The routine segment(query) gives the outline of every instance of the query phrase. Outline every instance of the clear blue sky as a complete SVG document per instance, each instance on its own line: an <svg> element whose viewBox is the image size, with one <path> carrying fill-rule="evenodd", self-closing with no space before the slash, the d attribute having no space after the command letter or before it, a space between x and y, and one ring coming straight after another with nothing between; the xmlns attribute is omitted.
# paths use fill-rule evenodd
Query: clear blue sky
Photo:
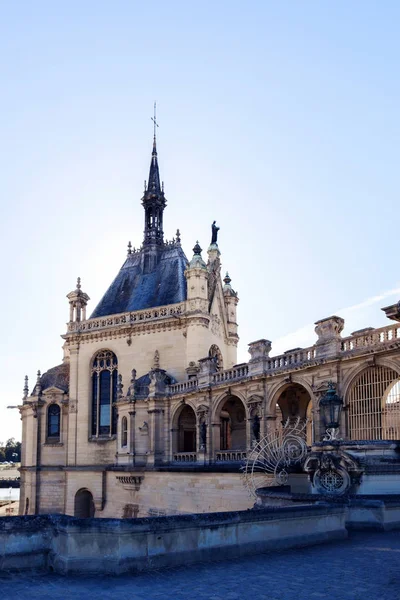
<svg viewBox="0 0 400 600"><path fill-rule="evenodd" d="M61 338L68 316L67 294L80 276L92 310L123 263L128 240L140 246L143 227L141 196L150 161L152 128L150 119L154 100L158 101L160 167L168 201L165 217L166 237L171 238L179 226L188 257L197 238L206 249L213 219L221 226L219 241L224 269L228 269L240 297L239 316L241 343L239 360L247 360L247 342L264 337L275 341L274 352L313 342L312 322L337 312L346 318L347 332L363 327L387 324L379 308L400 299L398 259L399 117L399 2L338 1L182 2L89 1L47 2L37 0L2 3L0 7L0 113L2 294L1 299L2 330L0 356L3 366L0 411L0 440L20 435L19 415L4 408L20 402L25 373L33 386L36 369L45 370L61 362Z"/></svg>

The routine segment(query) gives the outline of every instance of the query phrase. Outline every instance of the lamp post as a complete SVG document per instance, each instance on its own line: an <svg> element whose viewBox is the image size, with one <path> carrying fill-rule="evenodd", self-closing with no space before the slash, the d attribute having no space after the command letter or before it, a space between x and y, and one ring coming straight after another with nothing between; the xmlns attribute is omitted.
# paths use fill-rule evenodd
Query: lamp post
<svg viewBox="0 0 400 600"><path fill-rule="evenodd" d="M328 441L341 440L337 437L339 432L341 410L343 406L343 400L336 394L335 387L331 380L328 384L328 389L320 401L320 409L322 413L326 432L323 441Z"/></svg>

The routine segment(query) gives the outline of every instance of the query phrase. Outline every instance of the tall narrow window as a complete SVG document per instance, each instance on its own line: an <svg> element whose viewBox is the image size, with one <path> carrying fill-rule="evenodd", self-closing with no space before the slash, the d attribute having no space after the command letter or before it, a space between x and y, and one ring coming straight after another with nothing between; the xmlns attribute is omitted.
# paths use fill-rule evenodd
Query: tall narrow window
<svg viewBox="0 0 400 600"><path fill-rule="evenodd" d="M47 417L47 437L59 440L60 436L60 409L59 405L55 404L51 404L48 408Z"/></svg>
<svg viewBox="0 0 400 600"><path fill-rule="evenodd" d="M128 431L127 418L125 417L123 417L121 421L121 447L126 447L127 445L127 437Z"/></svg>
<svg viewBox="0 0 400 600"><path fill-rule="evenodd" d="M112 352L107 350L102 350L96 355L93 363L92 372L92 436L108 436L116 433L116 410L114 404L117 397L118 363L116 355Z"/></svg>

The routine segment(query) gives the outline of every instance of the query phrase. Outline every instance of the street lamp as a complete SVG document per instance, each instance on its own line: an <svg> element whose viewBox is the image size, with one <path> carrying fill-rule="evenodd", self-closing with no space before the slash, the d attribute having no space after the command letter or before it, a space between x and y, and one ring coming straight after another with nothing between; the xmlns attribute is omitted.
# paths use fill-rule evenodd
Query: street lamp
<svg viewBox="0 0 400 600"><path fill-rule="evenodd" d="M328 384L328 389L320 401L320 408L323 418L326 431L323 441L327 441L340 440L337 436L339 432L340 420L340 416L343 405L343 400L336 394L335 387L331 380Z"/></svg>

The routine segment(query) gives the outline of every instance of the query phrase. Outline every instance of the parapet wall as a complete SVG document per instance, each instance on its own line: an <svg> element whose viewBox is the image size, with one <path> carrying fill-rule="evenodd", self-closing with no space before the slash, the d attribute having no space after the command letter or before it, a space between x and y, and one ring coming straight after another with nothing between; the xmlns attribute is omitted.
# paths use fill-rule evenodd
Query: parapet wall
<svg viewBox="0 0 400 600"><path fill-rule="evenodd" d="M103 573L118 574L126 572L136 572L197 562L248 555L266 551L310 545L347 537L346 522L346 510L343 506L320 505L262 509L251 511L232 512L136 519L78 519L62 515L7 517L0 520L0 570L49 569L63 574L76 573Z"/></svg>

